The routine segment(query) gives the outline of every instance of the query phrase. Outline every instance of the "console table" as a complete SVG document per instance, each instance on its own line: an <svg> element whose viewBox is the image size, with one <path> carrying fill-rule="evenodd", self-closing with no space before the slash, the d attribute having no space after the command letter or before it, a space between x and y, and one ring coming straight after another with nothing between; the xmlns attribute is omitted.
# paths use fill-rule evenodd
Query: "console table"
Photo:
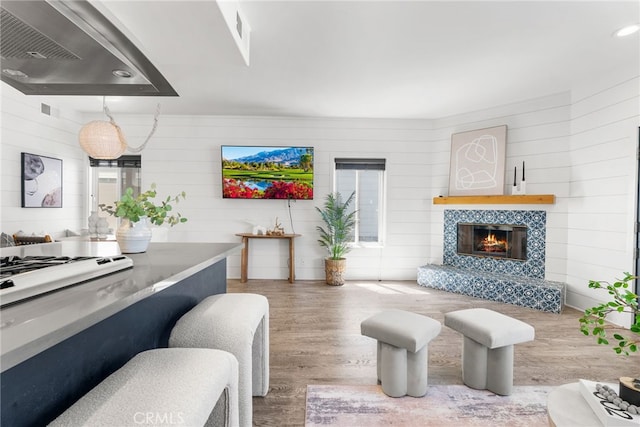
<svg viewBox="0 0 640 427"><path fill-rule="evenodd" d="M298 234L268 235L260 235L249 233L239 233L235 235L242 237L243 246L241 256L241 282L243 283L247 281L247 277L249 252L249 239L288 239L289 243L289 275L288 279L290 283L294 283L295 277L295 260L294 239L302 235Z"/></svg>

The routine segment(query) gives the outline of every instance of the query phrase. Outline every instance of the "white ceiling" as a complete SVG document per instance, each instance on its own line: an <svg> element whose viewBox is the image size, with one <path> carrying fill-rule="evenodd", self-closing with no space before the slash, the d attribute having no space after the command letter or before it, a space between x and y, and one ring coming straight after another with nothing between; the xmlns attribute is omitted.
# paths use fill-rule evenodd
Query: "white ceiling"
<svg viewBox="0 0 640 427"><path fill-rule="evenodd" d="M602 75L621 67L640 67L640 38L638 34L622 39L611 36L616 29L640 21L640 1L465 1L240 1L240 7L251 27L250 67L245 65L214 1L154 0L137 1L93 0L93 4L126 34L155 65L179 94L178 98L133 97L106 98L112 113L153 113L157 102L162 104L162 114L401 118L436 118L529 99L569 90L582 79ZM51 103L84 111L101 112L102 99L98 97L51 97Z"/></svg>

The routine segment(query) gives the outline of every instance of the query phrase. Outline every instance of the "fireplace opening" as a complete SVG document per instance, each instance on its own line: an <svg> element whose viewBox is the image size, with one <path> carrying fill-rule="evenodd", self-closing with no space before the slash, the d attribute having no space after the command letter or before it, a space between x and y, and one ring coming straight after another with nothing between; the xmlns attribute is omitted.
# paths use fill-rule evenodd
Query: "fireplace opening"
<svg viewBox="0 0 640 427"><path fill-rule="evenodd" d="M458 223L457 238L457 253L463 255L469 255L502 258L520 260L526 261L527 257L526 249L527 245L527 227L521 225Z"/></svg>

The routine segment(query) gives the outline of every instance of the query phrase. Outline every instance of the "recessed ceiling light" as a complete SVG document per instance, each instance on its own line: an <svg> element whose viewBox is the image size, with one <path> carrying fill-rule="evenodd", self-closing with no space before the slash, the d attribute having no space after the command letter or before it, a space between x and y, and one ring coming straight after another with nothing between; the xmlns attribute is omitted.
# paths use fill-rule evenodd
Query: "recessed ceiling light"
<svg viewBox="0 0 640 427"><path fill-rule="evenodd" d="M9 76L17 78L26 78L29 76L23 72L19 70L11 69L3 69L2 72L3 73Z"/></svg>
<svg viewBox="0 0 640 427"><path fill-rule="evenodd" d="M616 31L615 34L618 37L624 37L635 33L639 31L640 29L640 24L632 24L634 25L629 25L622 28Z"/></svg>
<svg viewBox="0 0 640 427"><path fill-rule="evenodd" d="M113 70L112 73L114 76L124 78L128 78L132 77L132 73L126 70L116 69L117 70Z"/></svg>

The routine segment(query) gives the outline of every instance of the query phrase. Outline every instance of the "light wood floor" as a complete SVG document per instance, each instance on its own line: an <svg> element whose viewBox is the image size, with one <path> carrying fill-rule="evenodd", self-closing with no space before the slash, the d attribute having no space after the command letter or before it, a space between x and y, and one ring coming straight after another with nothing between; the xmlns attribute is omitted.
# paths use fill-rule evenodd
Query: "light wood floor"
<svg viewBox="0 0 640 427"><path fill-rule="evenodd" d="M582 313L566 307L562 314L552 314L421 287L414 282L348 282L342 287L328 286L322 282L302 281L290 284L286 281L251 280L243 284L236 280L228 280L228 292L242 292L262 294L268 298L270 306L270 390L266 397L253 399L255 426L303 426L305 417L305 397L307 384L376 384L376 345L374 340L360 335L360 324L363 319L384 309L397 308L422 314L443 322L445 312L474 307L482 307L498 311L531 324L536 330L536 340L515 346L514 385L559 385L582 378L596 381L615 382L621 376L630 375L629 370L637 371L637 358L616 355L611 348L595 344L595 340L580 334L578 320ZM462 384L460 363L462 340L461 335L443 325L442 332L429 345L429 384Z"/></svg>

